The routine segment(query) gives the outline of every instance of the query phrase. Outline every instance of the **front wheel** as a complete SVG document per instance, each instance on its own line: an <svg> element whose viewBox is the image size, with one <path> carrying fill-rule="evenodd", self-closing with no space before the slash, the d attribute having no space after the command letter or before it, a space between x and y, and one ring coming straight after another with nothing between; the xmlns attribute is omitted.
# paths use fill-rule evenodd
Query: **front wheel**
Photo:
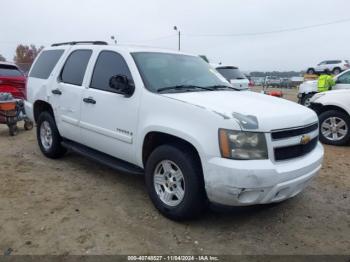
<svg viewBox="0 0 350 262"><path fill-rule="evenodd" d="M204 209L206 205L206 200L202 176L202 172L199 161L191 151L180 147L169 145L161 145L152 152L147 161L145 175L147 189L151 199L156 208L165 216L174 220L180 220L192 218L198 216Z"/></svg>
<svg viewBox="0 0 350 262"><path fill-rule="evenodd" d="M39 146L42 152L46 157L53 158L57 158L61 157L65 154L66 150L61 144L61 138L54 119L52 115L48 112L42 112L39 116L37 123L37 138Z"/></svg>
<svg viewBox="0 0 350 262"><path fill-rule="evenodd" d="M300 104L305 106L308 107L312 104L311 103L310 101L312 97L314 94L315 93L311 93L307 94L303 94L300 100Z"/></svg>
<svg viewBox="0 0 350 262"><path fill-rule="evenodd" d="M332 145L342 146L348 144L350 141L350 134L349 130L350 126L350 118L347 114L340 111L335 110L331 110L322 113L319 117L320 123L320 139L322 143Z"/></svg>

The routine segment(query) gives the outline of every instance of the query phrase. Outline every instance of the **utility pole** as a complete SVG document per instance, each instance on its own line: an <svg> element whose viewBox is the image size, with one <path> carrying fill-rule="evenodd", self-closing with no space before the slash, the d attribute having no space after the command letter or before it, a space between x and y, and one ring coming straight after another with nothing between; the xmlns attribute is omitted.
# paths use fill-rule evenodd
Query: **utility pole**
<svg viewBox="0 0 350 262"><path fill-rule="evenodd" d="M181 48L181 31L176 27L178 26L174 26L174 28L173 29L178 32L178 49L180 52Z"/></svg>

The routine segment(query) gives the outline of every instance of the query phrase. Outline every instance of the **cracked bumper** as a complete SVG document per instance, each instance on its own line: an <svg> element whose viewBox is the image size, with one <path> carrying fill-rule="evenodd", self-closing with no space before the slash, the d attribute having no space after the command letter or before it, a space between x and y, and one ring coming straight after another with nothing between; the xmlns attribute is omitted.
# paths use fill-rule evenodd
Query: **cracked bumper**
<svg viewBox="0 0 350 262"><path fill-rule="evenodd" d="M303 157L274 163L269 160L238 161L220 158L211 158L207 164L204 174L206 190L209 200L214 203L231 206L240 206L260 204L264 204L282 201L295 196L301 192L306 187L321 168L323 157L323 147L319 142L317 146L311 153Z"/></svg>

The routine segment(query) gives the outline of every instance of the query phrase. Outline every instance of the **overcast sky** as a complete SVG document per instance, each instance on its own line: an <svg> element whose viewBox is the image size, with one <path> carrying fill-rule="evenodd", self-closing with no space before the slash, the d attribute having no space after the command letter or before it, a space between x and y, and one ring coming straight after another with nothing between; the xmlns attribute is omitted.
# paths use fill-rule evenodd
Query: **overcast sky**
<svg viewBox="0 0 350 262"><path fill-rule="evenodd" d="M350 0L344 0L196 0L37 0L2 0L0 22L0 53L9 60L13 59L16 45L20 43L26 44L49 45L55 42L78 40L110 40L110 35L116 35L118 42L125 44L131 43L175 49L177 48L177 36L172 26L177 25L182 33L182 51L205 55L213 62L221 62L238 66L244 71L263 70L300 70L326 59L350 59L350 22L341 23L299 31L250 36L210 37L197 35L246 34L295 28L331 22L344 19L350 19Z"/></svg>

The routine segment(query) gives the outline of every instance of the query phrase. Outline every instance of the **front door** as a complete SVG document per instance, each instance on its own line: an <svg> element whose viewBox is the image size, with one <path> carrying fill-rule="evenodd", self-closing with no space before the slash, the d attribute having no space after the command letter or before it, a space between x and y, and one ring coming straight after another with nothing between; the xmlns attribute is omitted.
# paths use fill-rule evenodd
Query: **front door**
<svg viewBox="0 0 350 262"><path fill-rule="evenodd" d="M138 119L138 93L137 86L133 95L129 97L116 93L114 89L110 88L109 83L111 77L117 75L123 75L128 77L129 81L133 81L129 68L122 55L113 51L109 51L105 50L100 52L97 58L90 81L89 88L84 90L83 97L80 126L81 126L82 137L85 145L105 153L121 159L130 161L135 158L133 146L134 146L134 133L135 135Z"/></svg>
<svg viewBox="0 0 350 262"><path fill-rule="evenodd" d="M84 88L83 83L85 72L91 56L92 52L91 50L82 50L76 49L71 52L66 61L57 79L54 80L51 91L51 103L53 106L58 127L61 135L66 138L77 142L81 142L80 130L79 125L80 115L81 99Z"/></svg>

